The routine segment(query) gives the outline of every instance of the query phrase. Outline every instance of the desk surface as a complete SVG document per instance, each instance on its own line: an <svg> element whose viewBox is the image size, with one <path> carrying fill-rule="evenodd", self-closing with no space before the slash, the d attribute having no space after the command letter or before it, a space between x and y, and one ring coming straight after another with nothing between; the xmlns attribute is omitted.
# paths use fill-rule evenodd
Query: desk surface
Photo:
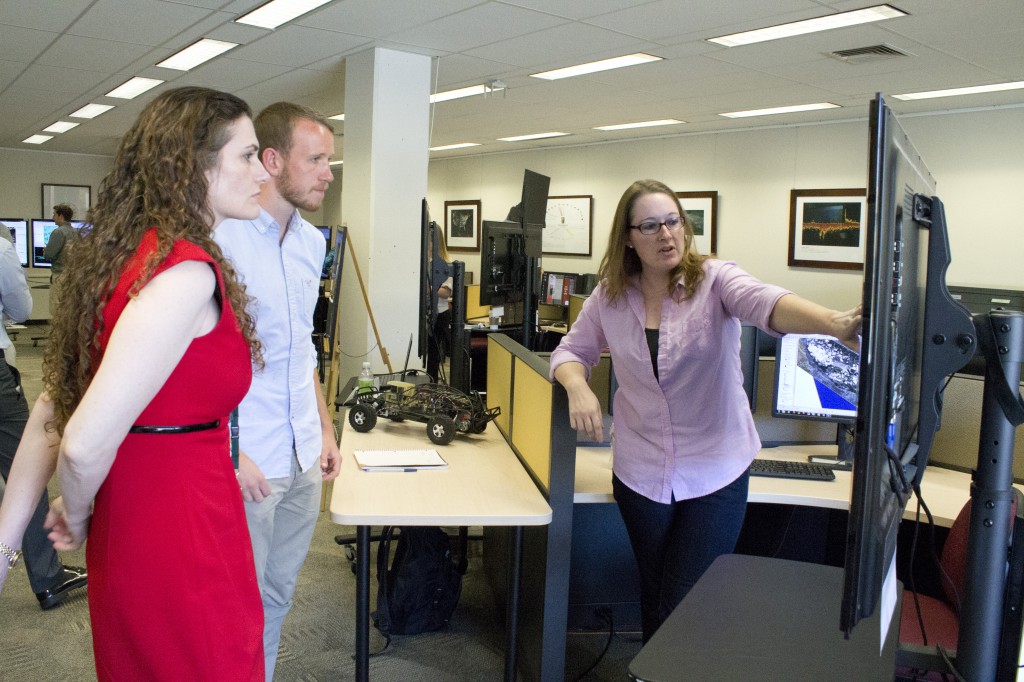
<svg viewBox="0 0 1024 682"><path fill-rule="evenodd" d="M845 471L835 471L835 481L817 481L751 476L748 502L800 505L848 510L853 473ZM922 493L937 525L950 527L970 495L970 474L937 467L928 467L922 480ZM610 447L594 447L578 446L577 454L574 503L605 503L614 501L611 491L612 452ZM803 461L810 455L835 455L835 445L805 445L801 446L783 446L762 449L758 458ZM915 516L916 500L912 498L905 509L904 518L911 519Z"/></svg>
<svg viewBox="0 0 1024 682"><path fill-rule="evenodd" d="M892 620L884 651L880 651L880 624L878 612L855 627L848 641L839 628L843 572L841 568L771 558L736 555L720 556L629 665L631 679L657 682L681 679L680 670L693 680L893 680L897 618Z"/></svg>
<svg viewBox="0 0 1024 682"><path fill-rule="evenodd" d="M342 458L341 474L334 482L330 508L332 519L335 523L350 525L392 524L396 525L503 526L547 525L551 520L551 508L493 423L480 435L459 435L448 446L435 446L428 440L424 424L411 421L398 423L381 419L372 431L364 433L355 432L346 420L339 445ZM435 447L449 465L447 469L436 471L396 472L363 472L356 465L353 451L357 449L377 450L421 449Z"/></svg>

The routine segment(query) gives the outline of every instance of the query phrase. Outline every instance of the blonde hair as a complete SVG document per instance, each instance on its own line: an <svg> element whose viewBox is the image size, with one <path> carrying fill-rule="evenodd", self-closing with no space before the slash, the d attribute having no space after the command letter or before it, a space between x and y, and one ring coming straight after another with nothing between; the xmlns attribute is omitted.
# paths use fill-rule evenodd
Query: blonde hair
<svg viewBox="0 0 1024 682"><path fill-rule="evenodd" d="M631 280L642 272L643 266L634 249L626 248L631 228L631 215L634 204L641 197L651 194L664 194L672 199L682 220L684 233L683 254L681 261L671 272L667 291L670 295L674 293L677 285L681 282L684 290L683 299L691 298L704 277L703 263L709 256L699 254L695 247L693 225L675 193L665 184L655 180L648 179L635 181L626 190L620 199L614 216L607 246L598 271L599 278L609 299L613 301L623 296Z"/></svg>

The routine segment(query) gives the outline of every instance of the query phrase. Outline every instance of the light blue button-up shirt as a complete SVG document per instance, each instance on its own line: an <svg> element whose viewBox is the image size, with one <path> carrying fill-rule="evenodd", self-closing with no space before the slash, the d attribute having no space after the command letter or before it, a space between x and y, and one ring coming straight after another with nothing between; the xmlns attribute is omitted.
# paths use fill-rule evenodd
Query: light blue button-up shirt
<svg viewBox="0 0 1024 682"><path fill-rule="evenodd" d="M253 299L248 309L255 319L257 334L263 346L264 369L254 371L252 384L239 409L240 449L256 463L267 478L288 477L293 448L303 472L318 463L322 448L322 432L313 378L316 367L316 355L311 336L313 315L326 246L323 236L296 212L290 218L283 243L280 239L281 226L263 209L256 220L225 220L215 229L214 237Z"/></svg>

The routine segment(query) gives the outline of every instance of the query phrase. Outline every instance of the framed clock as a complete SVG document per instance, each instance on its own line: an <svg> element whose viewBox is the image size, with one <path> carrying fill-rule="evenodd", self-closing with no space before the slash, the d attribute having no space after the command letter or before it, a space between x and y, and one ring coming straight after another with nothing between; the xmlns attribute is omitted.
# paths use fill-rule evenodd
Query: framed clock
<svg viewBox="0 0 1024 682"><path fill-rule="evenodd" d="M593 199L592 195L579 195L575 196L548 196L545 224L542 242L542 254L591 256L592 228L592 209Z"/></svg>

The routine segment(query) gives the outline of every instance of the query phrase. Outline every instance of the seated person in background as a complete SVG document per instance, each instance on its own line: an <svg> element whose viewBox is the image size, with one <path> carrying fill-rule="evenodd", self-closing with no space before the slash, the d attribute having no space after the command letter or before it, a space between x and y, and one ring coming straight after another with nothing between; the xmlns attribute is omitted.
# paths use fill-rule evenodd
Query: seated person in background
<svg viewBox="0 0 1024 682"><path fill-rule="evenodd" d="M620 199L599 273L600 283L584 304L579 317L550 359L551 375L567 390L571 425L600 442L603 438L601 407L587 383L590 368L598 363L603 348L610 350L618 382L613 419L613 493L624 520L640 573L643 642L649 639L716 557L734 550L745 514L749 465L761 447L743 390L739 353L740 321L751 323L773 334L799 332L828 334L855 345L861 317L859 308L839 313L757 280L732 263L699 254L695 249L692 225L674 192L660 181L644 180L633 183Z"/></svg>

